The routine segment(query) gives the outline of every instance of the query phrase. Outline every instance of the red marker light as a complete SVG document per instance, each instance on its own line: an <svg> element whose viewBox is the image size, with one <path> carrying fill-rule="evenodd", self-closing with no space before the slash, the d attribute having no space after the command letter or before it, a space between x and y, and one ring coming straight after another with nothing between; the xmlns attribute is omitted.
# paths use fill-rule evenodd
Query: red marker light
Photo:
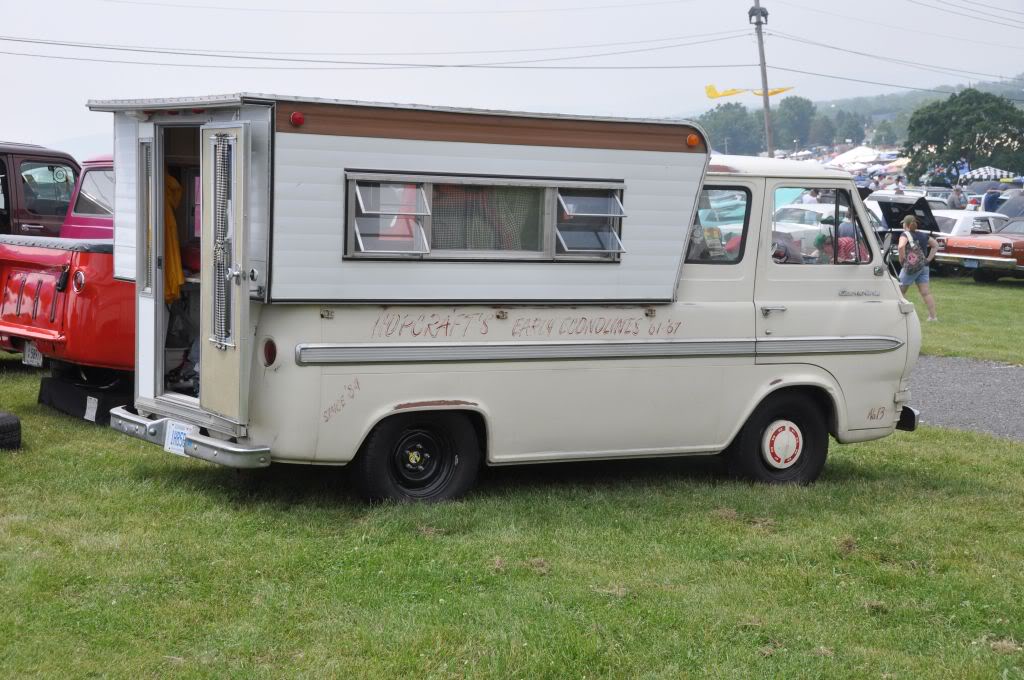
<svg viewBox="0 0 1024 680"><path fill-rule="evenodd" d="M304 124L305 120L304 114L298 111L296 111L291 113L289 117L289 121L293 127L298 127Z"/></svg>
<svg viewBox="0 0 1024 680"><path fill-rule="evenodd" d="M273 340L268 338L264 341L263 352L264 364L269 367L275 363L277 356L277 349L276 344Z"/></svg>

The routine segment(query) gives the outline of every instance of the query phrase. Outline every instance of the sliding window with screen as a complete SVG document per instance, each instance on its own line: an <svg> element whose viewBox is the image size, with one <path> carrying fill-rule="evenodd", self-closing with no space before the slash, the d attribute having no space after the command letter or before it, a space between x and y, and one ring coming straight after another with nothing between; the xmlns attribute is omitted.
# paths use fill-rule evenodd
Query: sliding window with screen
<svg viewBox="0 0 1024 680"><path fill-rule="evenodd" d="M346 258L463 260L525 260L546 261L577 260L616 262L625 250L621 240L624 184L611 182L564 182L526 179L404 175L350 172L347 176L348 194Z"/></svg>

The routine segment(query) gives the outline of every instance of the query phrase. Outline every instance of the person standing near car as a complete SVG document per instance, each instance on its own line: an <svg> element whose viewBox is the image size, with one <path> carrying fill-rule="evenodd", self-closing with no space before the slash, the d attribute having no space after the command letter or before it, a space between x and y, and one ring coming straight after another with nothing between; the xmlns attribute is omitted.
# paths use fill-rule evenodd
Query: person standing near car
<svg viewBox="0 0 1024 680"><path fill-rule="evenodd" d="M947 205L950 210L962 210L966 209L967 201L960 187L958 186L953 188L951 195L947 198Z"/></svg>
<svg viewBox="0 0 1024 680"><path fill-rule="evenodd" d="M995 212L998 206L998 200L1000 196L999 190L991 188L985 192L982 202L982 210L986 212Z"/></svg>
<svg viewBox="0 0 1024 680"><path fill-rule="evenodd" d="M906 215L902 222L904 230L900 237L898 248L898 255L901 268L899 279L901 290L904 296L912 284L916 284L928 310L928 321L937 321L936 308L934 298L930 291L930 274L929 267L937 252L937 241L929 235L918 231L918 224L915 215Z"/></svg>

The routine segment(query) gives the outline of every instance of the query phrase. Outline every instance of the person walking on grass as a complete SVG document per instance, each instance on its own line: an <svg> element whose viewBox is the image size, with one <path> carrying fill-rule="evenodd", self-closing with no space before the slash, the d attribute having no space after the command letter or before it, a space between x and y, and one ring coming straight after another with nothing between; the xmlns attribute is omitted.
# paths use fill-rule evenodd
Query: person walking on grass
<svg viewBox="0 0 1024 680"><path fill-rule="evenodd" d="M906 215L902 222L904 230L900 237L898 245L898 255L901 268L899 279L902 293L905 295L910 286L915 282L928 310L928 321L937 321L935 302L930 290L929 281L930 276L929 267L937 252L937 242L930 235L918 231L918 224L915 215Z"/></svg>

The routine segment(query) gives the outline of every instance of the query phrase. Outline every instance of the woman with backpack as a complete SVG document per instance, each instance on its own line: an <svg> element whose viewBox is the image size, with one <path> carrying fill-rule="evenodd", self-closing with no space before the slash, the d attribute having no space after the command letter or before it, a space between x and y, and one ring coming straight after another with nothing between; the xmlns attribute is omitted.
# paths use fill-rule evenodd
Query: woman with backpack
<svg viewBox="0 0 1024 680"><path fill-rule="evenodd" d="M918 231L917 218L912 214L904 217L902 222L904 230L899 239L898 254L901 270L899 276L901 291L905 294L912 284L916 283L928 310L928 321L937 321L935 302L930 290L929 281L929 266L937 252L937 242L930 235Z"/></svg>

